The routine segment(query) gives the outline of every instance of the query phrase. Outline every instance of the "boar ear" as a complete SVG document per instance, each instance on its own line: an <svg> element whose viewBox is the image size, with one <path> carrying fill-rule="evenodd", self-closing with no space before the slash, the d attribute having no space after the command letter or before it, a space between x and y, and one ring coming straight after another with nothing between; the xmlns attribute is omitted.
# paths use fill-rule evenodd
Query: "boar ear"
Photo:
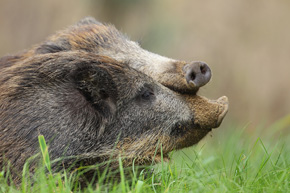
<svg viewBox="0 0 290 193"><path fill-rule="evenodd" d="M55 53L70 50L71 48L71 46L67 39L61 39L61 38L56 41L49 41L45 42L35 49L35 54L40 54Z"/></svg>
<svg viewBox="0 0 290 193"><path fill-rule="evenodd" d="M103 117L107 117L111 116L115 113L118 94L117 88L113 81L113 80L110 74L106 69L99 66L93 66L89 67L88 66L82 67L76 69L72 76L75 83L76 87L92 107L94 107L99 113Z"/></svg>
<svg viewBox="0 0 290 193"><path fill-rule="evenodd" d="M100 22L99 22L92 17L87 17L79 21L76 25L79 26L93 24L100 25L104 25Z"/></svg>
<svg viewBox="0 0 290 193"><path fill-rule="evenodd" d="M42 44L36 48L35 53L35 54L39 54L54 53L58 52L71 50L71 44L70 44L68 39L64 37L60 38L57 38L52 41L47 41ZM68 32L65 33L67 33L71 31L73 32L76 28L80 28L81 26L93 24L98 25L104 25L93 18L91 17L86 17L78 22L70 28L68 28Z"/></svg>

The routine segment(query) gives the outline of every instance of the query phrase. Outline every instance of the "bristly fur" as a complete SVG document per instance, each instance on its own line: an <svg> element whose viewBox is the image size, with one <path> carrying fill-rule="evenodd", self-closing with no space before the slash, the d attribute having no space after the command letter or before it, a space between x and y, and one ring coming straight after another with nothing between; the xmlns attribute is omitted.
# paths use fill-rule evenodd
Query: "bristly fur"
<svg viewBox="0 0 290 193"><path fill-rule="evenodd" d="M162 151L156 149L157 144L162 144L162 150L165 156L174 149L178 149L190 146L198 142L213 128L219 126L227 110L227 100L212 101L196 95L197 88L188 87L182 69L185 63L154 54L142 49L139 45L131 41L112 26L100 23L91 18L86 18L75 25L55 34L42 43L29 50L16 55L0 58L0 167L9 161L14 169L13 173L15 180L19 179L17 174L22 168L26 160L38 152L38 135L43 134L49 145L49 152L52 159L63 157L72 157L76 159L63 161L64 166L69 165L73 160L86 165L107 161L111 155L114 159L120 155L125 157L124 166L129 166L134 159L137 164L151 163L152 159L158 161Z"/></svg>

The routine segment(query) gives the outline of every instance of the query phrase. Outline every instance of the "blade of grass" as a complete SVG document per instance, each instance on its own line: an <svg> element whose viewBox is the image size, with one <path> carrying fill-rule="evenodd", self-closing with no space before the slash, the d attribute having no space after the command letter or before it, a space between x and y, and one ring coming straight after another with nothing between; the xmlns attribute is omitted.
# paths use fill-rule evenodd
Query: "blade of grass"
<svg viewBox="0 0 290 193"><path fill-rule="evenodd" d="M39 135L38 138L39 139L39 143L41 151L43 157L43 161L49 172L51 173L51 168L49 155L48 150L48 148L43 135Z"/></svg>
<svg viewBox="0 0 290 193"><path fill-rule="evenodd" d="M119 167L121 179L121 184L122 192L125 193L126 193L126 189L125 180L124 170L122 162L121 156L119 156Z"/></svg>

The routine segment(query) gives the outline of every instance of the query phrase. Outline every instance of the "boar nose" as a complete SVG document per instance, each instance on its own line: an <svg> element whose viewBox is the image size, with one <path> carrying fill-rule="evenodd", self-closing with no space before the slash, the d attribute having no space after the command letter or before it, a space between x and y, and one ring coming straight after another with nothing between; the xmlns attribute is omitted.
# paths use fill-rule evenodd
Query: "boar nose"
<svg viewBox="0 0 290 193"><path fill-rule="evenodd" d="M184 70L186 80L188 85L192 88L198 89L208 83L211 78L211 71L209 67L206 63L202 62L193 62L188 64L186 64L183 68L183 72Z"/></svg>

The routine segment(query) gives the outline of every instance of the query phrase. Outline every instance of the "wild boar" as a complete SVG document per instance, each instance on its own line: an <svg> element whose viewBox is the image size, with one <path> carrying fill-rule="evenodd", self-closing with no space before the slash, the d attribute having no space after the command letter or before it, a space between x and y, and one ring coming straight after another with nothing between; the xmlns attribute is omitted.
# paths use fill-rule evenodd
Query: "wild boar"
<svg viewBox="0 0 290 193"><path fill-rule="evenodd" d="M220 125L228 110L228 97L222 97L216 100L210 100L196 94L199 88L207 83L211 77L211 71L208 65L202 62L187 62L170 59L144 50L136 43L131 41L112 26L102 24L91 18L86 18L75 25L52 36L46 41L25 52L15 55L5 56L0 59L0 166L9 161L18 172L28 158L38 152L38 145L37 136L42 133L48 142L51 158L71 157L85 165L104 162L108 160L110 156L116 157L121 154L124 158L124 165L129 166L134 158L136 164L146 164L153 160L160 161L161 151L156 149L157 144L162 144L163 156L165 160L169 152L173 150L191 146L199 141L209 132ZM72 162L64 162L65 165Z"/></svg>

